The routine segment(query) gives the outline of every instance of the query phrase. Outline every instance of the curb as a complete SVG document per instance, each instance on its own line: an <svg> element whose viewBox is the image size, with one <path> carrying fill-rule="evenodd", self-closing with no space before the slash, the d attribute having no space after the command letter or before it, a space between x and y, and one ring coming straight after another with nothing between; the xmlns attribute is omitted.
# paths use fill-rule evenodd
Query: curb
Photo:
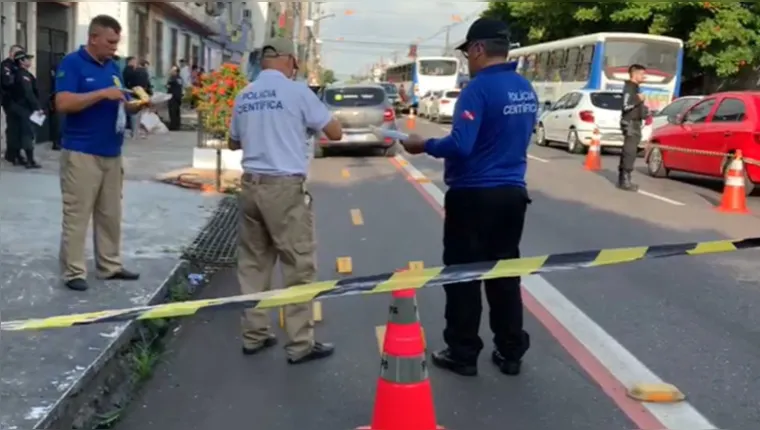
<svg viewBox="0 0 760 430"><path fill-rule="evenodd" d="M101 353L96 360L89 365L81 377L66 391L62 395L46 415L35 424L34 429L68 428L72 429L95 428L98 414L118 406L125 406L140 383L132 380L132 372L127 355L133 343L143 338L147 328L144 322L135 321L127 324L121 332ZM173 286L182 286L183 290L192 295L198 293L198 287L189 283L188 278L195 268L186 260L180 260L147 303L153 305L168 302ZM170 338L173 332L170 327L162 339Z"/></svg>

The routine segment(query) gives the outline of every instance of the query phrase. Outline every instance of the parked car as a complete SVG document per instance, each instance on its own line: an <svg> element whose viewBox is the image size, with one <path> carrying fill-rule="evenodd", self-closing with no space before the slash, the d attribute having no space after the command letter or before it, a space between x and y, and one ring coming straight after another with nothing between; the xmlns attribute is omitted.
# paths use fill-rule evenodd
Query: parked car
<svg viewBox="0 0 760 430"><path fill-rule="evenodd" d="M365 148L372 149L379 148L387 156L396 156L400 145L391 139L382 139L373 132L373 127L397 130L395 112L382 86L375 84L354 84L327 87L323 93L323 100L333 115L343 125L343 138L339 141L331 141L322 135L314 148L315 158L323 157L325 150L345 148Z"/></svg>
<svg viewBox="0 0 760 430"><path fill-rule="evenodd" d="M665 177L672 171L686 172L718 178L722 178L727 172L733 154L740 150L745 158L760 159L760 92L748 92L717 93L706 97L666 125L655 130L650 141L663 147L650 146L645 156L648 172L652 177ZM760 182L760 167L750 164L745 164L746 191L749 195ZM696 151L708 151L727 156L714 156L696 153Z"/></svg>
<svg viewBox="0 0 760 430"><path fill-rule="evenodd" d="M434 100L442 94L442 91L430 91L425 94L419 101L418 106L418 116L429 118L430 116L430 109Z"/></svg>
<svg viewBox="0 0 760 430"><path fill-rule="evenodd" d="M676 99L660 111L653 114L652 130L655 130L675 120L677 116L683 113L705 97L697 94L696 96L686 96Z"/></svg>
<svg viewBox="0 0 760 430"><path fill-rule="evenodd" d="M433 100L429 109L430 113L430 119L435 122L451 121L454 114L454 108L461 91L458 89L453 89L442 92L441 97L437 98Z"/></svg>
<svg viewBox="0 0 760 430"><path fill-rule="evenodd" d="M582 153L586 151L591 142L594 130L598 129L600 133L600 142L602 147L622 147L623 137L620 126L620 120L623 103L623 96L621 92L593 90L578 90L566 94L548 109L541 114L536 131L536 145L546 146L555 142L567 145L567 150L572 153ZM642 132L642 149L651 134L652 117L647 117Z"/></svg>

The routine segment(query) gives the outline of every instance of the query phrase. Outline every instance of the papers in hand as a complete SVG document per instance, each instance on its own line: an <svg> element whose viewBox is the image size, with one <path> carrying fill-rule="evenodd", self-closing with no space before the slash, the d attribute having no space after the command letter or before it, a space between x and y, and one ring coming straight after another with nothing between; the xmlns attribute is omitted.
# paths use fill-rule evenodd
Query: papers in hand
<svg viewBox="0 0 760 430"><path fill-rule="evenodd" d="M405 141L409 139L409 135L401 132L397 130L387 129L382 128L374 126L371 126L372 133L383 139L388 138L393 139L391 140Z"/></svg>
<svg viewBox="0 0 760 430"><path fill-rule="evenodd" d="M30 121L39 126L41 126L44 124L46 117L41 111L39 111L32 113L33 114L29 117Z"/></svg>

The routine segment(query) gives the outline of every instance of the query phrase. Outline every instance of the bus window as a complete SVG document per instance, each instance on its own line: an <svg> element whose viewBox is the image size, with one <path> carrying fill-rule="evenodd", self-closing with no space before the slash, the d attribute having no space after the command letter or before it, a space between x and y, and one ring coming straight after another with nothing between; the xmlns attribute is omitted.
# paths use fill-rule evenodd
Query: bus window
<svg viewBox="0 0 760 430"><path fill-rule="evenodd" d="M565 65L562 70L562 80L566 82L571 81L575 81L576 73L580 59L580 50L579 46L574 48L570 48L568 51L566 60Z"/></svg>
<svg viewBox="0 0 760 430"><path fill-rule="evenodd" d="M535 54L529 55L531 56L526 57L523 69L523 76L529 80L533 80L536 74L536 63L537 59Z"/></svg>
<svg viewBox="0 0 760 430"><path fill-rule="evenodd" d="M586 82L589 79L590 71L594 53L594 48L593 44L588 46L584 46L581 53L581 59L578 64L578 68L576 72L576 81Z"/></svg>
<svg viewBox="0 0 760 430"><path fill-rule="evenodd" d="M562 76L561 73L564 66L566 50L557 49L551 53L549 79L547 79L554 82L558 82L562 80Z"/></svg>
<svg viewBox="0 0 760 430"><path fill-rule="evenodd" d="M549 52L544 52L539 54L537 62L536 73L534 80L538 82L544 82L548 80L549 72L548 74L549 60Z"/></svg>
<svg viewBox="0 0 760 430"><path fill-rule="evenodd" d="M455 60L439 59L441 60L422 60L418 61L420 68L419 74L423 76L452 76L457 74L457 61Z"/></svg>
<svg viewBox="0 0 760 430"><path fill-rule="evenodd" d="M608 79L623 80L627 79L627 68L633 64L640 64L647 68L647 74L648 82L661 84L670 82L676 76L678 54L681 48L679 44L667 41L647 40L637 40L610 38L605 43L604 73Z"/></svg>

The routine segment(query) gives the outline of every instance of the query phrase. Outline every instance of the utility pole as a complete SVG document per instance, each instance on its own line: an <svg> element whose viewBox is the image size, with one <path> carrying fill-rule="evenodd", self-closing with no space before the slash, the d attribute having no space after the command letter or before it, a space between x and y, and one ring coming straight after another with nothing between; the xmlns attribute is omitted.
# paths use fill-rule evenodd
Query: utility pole
<svg viewBox="0 0 760 430"><path fill-rule="evenodd" d="M306 1L302 1L297 3L300 12L299 15L299 26L298 49L298 58L299 64L306 65L308 66L308 42L310 38L307 22L310 18L311 2ZM306 77L305 72L302 76Z"/></svg>
<svg viewBox="0 0 760 430"><path fill-rule="evenodd" d="M446 56L450 55L451 47L450 48L451 42L450 43L451 32L452 26L448 26L446 27L445 38L445 47L443 55Z"/></svg>
<svg viewBox="0 0 760 430"><path fill-rule="evenodd" d="M312 41L312 50L313 64L311 68L313 75L313 80L317 81L320 84L324 84L322 81L321 52L319 40L320 39L321 23L322 19L316 19L314 27L314 37ZM316 18L322 18L322 6L324 2L315 2Z"/></svg>

